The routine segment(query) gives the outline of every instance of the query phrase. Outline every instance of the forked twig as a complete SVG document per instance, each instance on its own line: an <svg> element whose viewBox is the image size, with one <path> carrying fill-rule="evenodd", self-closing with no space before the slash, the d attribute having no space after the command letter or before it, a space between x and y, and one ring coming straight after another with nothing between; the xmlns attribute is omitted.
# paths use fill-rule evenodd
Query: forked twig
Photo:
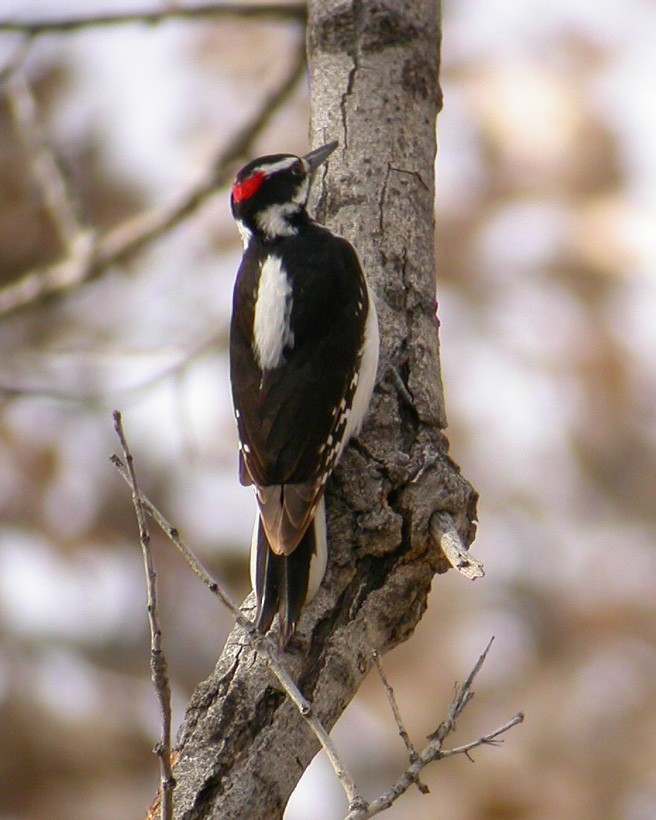
<svg viewBox="0 0 656 820"><path fill-rule="evenodd" d="M464 684L460 687L445 719L433 734L429 735L429 743L414 761L390 788L364 808L349 812L344 820L365 820L386 810L416 782L421 772L430 762L458 754L469 754L475 747L496 743L499 736L524 720L524 713L519 713L506 723L492 732L466 745L447 750L442 748L445 739L455 728L457 719L473 696L471 687L486 658L492 643L492 639L480 657Z"/></svg>
<svg viewBox="0 0 656 820"><path fill-rule="evenodd" d="M90 248L90 233L84 230L78 219L77 208L58 158L49 143L41 121L35 96L24 72L18 65L13 70L9 71L5 81L5 88L15 127L26 154L31 175L41 194L42 199L54 227L64 248L69 256L78 256Z"/></svg>

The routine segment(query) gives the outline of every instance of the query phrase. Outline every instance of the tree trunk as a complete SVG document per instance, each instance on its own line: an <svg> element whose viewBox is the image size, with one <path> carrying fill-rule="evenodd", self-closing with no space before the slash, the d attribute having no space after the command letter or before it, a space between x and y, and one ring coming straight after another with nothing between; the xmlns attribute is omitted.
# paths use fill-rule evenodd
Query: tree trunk
<svg viewBox="0 0 656 820"><path fill-rule="evenodd" d="M313 145L339 138L340 144L314 189L317 218L353 242L376 295L381 329L381 360L371 412L360 438L349 447L328 491L330 563L322 589L304 614L287 656L288 669L328 730L333 727L371 667L373 649L383 652L409 637L424 610L433 575L448 568L444 558L429 536L429 520L435 511L450 512L466 545L474 535L475 494L448 457L435 310L434 199L435 119L442 100L438 82L440 34L439 0L310 0L308 29ZM175 818L280 818L290 794L319 747L315 737L276 683L262 657L247 647L242 630L235 627L212 675L197 688L179 734Z"/></svg>

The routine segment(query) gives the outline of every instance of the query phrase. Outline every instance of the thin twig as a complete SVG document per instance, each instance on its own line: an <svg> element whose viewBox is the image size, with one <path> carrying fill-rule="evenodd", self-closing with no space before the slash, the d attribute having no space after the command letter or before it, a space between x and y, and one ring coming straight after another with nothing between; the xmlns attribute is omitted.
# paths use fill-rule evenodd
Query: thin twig
<svg viewBox="0 0 656 820"><path fill-rule="evenodd" d="M410 407L414 407L414 400L397 367L392 365L391 365L389 370L393 383L399 394L406 404Z"/></svg>
<svg viewBox="0 0 656 820"><path fill-rule="evenodd" d="M443 751L442 747L445 739L454 730L457 719L473 695L471 687L486 658L492 643L492 638L465 682L459 689L455 699L451 705L447 717L429 737L430 742L394 784L379 797L363 808L355 811L350 810L345 820L364 820L386 810L416 782L421 772L430 762L459 753L468 754L472 749L482 745L491 744L503 733L524 720L524 716L521 712L502 726L490 733L469 744Z"/></svg>
<svg viewBox="0 0 656 820"><path fill-rule="evenodd" d="M471 750L482 745L499 745L502 741L497 740L498 737L516 725L521 724L524 720L524 713L519 712L510 720L492 732L474 741L459 747L440 751L437 759L443 759L458 754L464 754L468 757Z"/></svg>
<svg viewBox="0 0 656 820"><path fill-rule="evenodd" d="M276 643L269 637L260 633L251 621L247 619L231 597L203 566L181 537L179 533L144 495L140 495L140 502L144 511L151 516L182 554L195 574L222 603L231 613L236 622L244 631L251 648L263 655L269 667L318 740L326 754L346 794L350 809L358 809L366 805L349 771L342 763L332 739L316 715L313 705L300 691L287 671L283 655ZM112 455L111 461L127 483L131 484L129 470L117 455Z"/></svg>
<svg viewBox="0 0 656 820"><path fill-rule="evenodd" d="M212 163L204 177L184 195L170 205L149 211L127 220L97 239L87 256L74 256L49 266L33 270L0 291L0 316L8 314L53 293L72 289L96 278L109 267L118 262L124 262L135 253L182 222L213 194L230 180L236 161L248 153L254 142L296 86L305 69L305 46L301 41L289 72L281 84L265 96L257 112L233 138Z"/></svg>
<svg viewBox="0 0 656 820"><path fill-rule="evenodd" d="M482 667L486 659L495 637L492 637L470 673L468 677L459 689L456 696L449 709L447 717L429 737L430 741L437 741L441 745L448 735L455 730L457 719L473 696L472 686L475 678Z"/></svg>
<svg viewBox="0 0 656 820"><path fill-rule="evenodd" d="M440 742L435 738L421 753L416 762L409 767L391 788L369 804L366 809L357 811L350 811L344 820L365 820L388 809L400 796L406 792L419 776L422 770L431 762L457 754L468 754L472 749L484 745L493 745L499 736L524 720L524 716L521 712L497 729L473 742L460 747L442 751Z"/></svg>
<svg viewBox="0 0 656 820"><path fill-rule="evenodd" d="M379 653L374 649L373 656L374 662L384 688L386 692L391 709L396 722L400 737L402 738L408 752L410 762L413 763L418 757L418 753L411 741L403 722L393 689L390 684L385 673ZM422 794L429 794L429 788L417 778L416 785Z"/></svg>
<svg viewBox="0 0 656 820"><path fill-rule="evenodd" d="M282 3L278 5L265 3L226 3L221 2L200 6L182 6L171 4L159 10L129 11L113 14L97 14L87 17L70 17L48 20L24 20L10 19L0 20L0 31L9 32L20 32L33 35L48 33L66 33L83 28L123 24L154 24L173 19L194 20L226 18L272 18L305 21L307 14L306 4L300 2Z"/></svg>
<svg viewBox="0 0 656 820"><path fill-rule="evenodd" d="M162 637L158 612L156 576L150 546L150 537L141 494L139 490L132 456L123 430L121 414L116 410L113 415L115 430L121 444L127 468L127 479L132 492L132 499L137 519L146 575L148 603L147 607L151 638L151 655L150 659L151 675L159 702L161 718L161 740L155 748L160 764L161 797L160 816L163 820L173 820L173 792L175 785L171 764L171 692L165 655L162 646Z"/></svg>

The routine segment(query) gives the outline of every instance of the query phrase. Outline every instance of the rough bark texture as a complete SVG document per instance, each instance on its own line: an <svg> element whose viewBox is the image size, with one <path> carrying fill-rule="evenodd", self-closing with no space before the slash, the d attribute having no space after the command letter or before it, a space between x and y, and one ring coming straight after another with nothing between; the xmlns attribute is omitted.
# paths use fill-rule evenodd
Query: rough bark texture
<svg viewBox="0 0 656 820"><path fill-rule="evenodd" d="M312 701L323 724L330 729L351 700L372 664L372 649L383 652L409 637L423 612L433 575L448 568L441 553L429 540L429 521L433 511L451 512L466 545L474 535L475 493L448 457L435 311L434 196L435 120L441 101L438 79L440 38L438 0L311 0L309 9L308 44L311 77L313 145L337 138L341 143L314 189L317 218L354 242L377 297L382 339L381 364L371 414L360 439L349 448L328 493L330 564L322 589L305 614L288 653L288 667L303 693ZM281 816L292 790L319 747L316 739L275 682L263 659L246 646L239 628L234 629L213 674L196 690L178 739L175 818L273 818ZM399 387L394 370L408 390Z"/></svg>

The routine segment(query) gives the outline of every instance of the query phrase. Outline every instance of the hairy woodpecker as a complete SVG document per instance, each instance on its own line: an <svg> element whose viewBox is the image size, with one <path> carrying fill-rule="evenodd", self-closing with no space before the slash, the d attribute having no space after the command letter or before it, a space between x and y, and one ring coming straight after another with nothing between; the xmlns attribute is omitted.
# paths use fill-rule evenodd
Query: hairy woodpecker
<svg viewBox="0 0 656 820"><path fill-rule="evenodd" d="M372 394L378 359L378 326L374 302L353 246L310 218L306 206L312 174L338 146L332 142L301 157L285 154L261 157L246 165L238 174L232 188L231 207L245 246L235 282L230 337L230 370L233 400L240 441L240 481L255 486L258 508L251 548L251 578L257 599L256 627L266 633L277 612L279 616L279 643L284 648L293 634L303 606L316 594L326 569L327 553L324 496L326 484L350 437L359 431Z"/></svg>

